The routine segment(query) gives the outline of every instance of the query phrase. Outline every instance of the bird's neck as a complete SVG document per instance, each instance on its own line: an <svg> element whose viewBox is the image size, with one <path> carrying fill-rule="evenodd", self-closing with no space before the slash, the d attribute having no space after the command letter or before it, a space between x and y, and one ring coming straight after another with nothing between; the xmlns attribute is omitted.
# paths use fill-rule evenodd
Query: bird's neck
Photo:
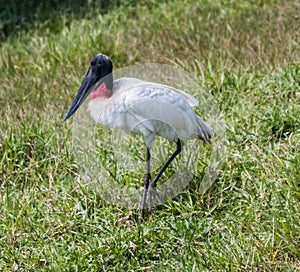
<svg viewBox="0 0 300 272"><path fill-rule="evenodd" d="M103 79L101 84L92 92L90 96L91 100L93 100L99 98L107 98L111 97L113 88L113 79L112 74L108 74L110 75L105 76L105 78Z"/></svg>
<svg viewBox="0 0 300 272"><path fill-rule="evenodd" d="M105 76L103 80L105 83L108 89L111 90L113 89L113 74L111 71L111 73Z"/></svg>

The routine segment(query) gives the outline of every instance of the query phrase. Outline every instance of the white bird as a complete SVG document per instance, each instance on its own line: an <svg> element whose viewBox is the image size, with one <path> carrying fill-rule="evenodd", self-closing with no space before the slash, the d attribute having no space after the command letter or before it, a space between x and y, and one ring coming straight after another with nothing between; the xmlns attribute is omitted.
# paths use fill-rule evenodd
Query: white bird
<svg viewBox="0 0 300 272"><path fill-rule="evenodd" d="M156 188L157 182L168 166L181 151L185 141L196 137L205 143L209 143L212 136L212 131L209 125L200 118L195 112L193 108L199 103L195 98L184 92L166 85L145 81L134 78L124 77L113 81L113 65L111 59L107 56L99 53L91 62L88 70L76 96L70 108L65 116L64 120L68 119L79 107L90 94L90 100L88 104L88 109L92 118L98 123L113 128L119 128L129 133L133 132L143 135L146 146L146 173L144 181L144 189L141 206L143 219L145 218L147 193L150 185L152 189ZM151 177L150 172L150 149L156 135L167 138L171 142L176 142L177 146L176 150L166 162L150 184Z"/></svg>

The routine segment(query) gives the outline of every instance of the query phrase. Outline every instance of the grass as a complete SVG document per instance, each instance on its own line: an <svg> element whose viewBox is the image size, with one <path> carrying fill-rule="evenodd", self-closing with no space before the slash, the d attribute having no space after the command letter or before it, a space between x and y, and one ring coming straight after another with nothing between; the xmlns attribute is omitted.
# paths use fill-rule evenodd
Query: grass
<svg viewBox="0 0 300 272"><path fill-rule="evenodd" d="M0 63L1 88L0 93L0 225L0 270L5 271L169 271L233 271L298 271L300 266L300 199L299 190L300 170L300 122L299 5L296 1L152 1L120 1L104 6L97 1L92 5L78 0L77 9L67 1L62 1L61 9L56 9L56 0L52 6L24 6L26 12L10 9L9 2L1 21L2 36ZM209 191L201 195L193 186L162 207L157 209L148 221L138 225L134 217L138 211L114 206L79 184L79 168L72 147L71 122L63 123L62 119L86 70L88 62L99 51L111 56L117 68L140 62L157 62L175 65L184 69L201 80L206 89L213 95L226 120L227 154L220 175Z"/></svg>

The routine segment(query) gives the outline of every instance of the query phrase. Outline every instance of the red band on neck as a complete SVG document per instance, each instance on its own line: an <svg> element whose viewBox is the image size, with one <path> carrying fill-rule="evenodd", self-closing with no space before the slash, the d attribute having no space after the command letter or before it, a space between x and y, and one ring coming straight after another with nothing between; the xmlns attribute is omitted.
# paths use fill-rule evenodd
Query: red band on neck
<svg viewBox="0 0 300 272"><path fill-rule="evenodd" d="M91 93L90 97L92 100L98 98L98 97L109 98L111 96L112 92L112 91L108 89L104 81L98 88Z"/></svg>

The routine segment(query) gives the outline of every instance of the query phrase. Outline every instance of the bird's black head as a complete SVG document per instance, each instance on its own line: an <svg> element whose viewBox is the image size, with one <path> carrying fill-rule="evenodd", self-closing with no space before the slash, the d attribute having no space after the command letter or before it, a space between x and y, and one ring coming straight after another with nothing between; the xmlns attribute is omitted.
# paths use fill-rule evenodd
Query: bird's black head
<svg viewBox="0 0 300 272"><path fill-rule="evenodd" d="M96 74L99 78L99 79L104 77L109 74L111 74L113 69L113 65L111 59L107 56L102 54L98 54L91 62L90 64L90 68L94 74Z"/></svg>
<svg viewBox="0 0 300 272"><path fill-rule="evenodd" d="M70 108L65 116L64 120L68 119L79 107L83 103L86 98L100 83L105 82L108 89L112 90L113 84L113 79L112 75L113 65L111 60L107 55L99 54L91 61L90 66L84 78L76 96Z"/></svg>

